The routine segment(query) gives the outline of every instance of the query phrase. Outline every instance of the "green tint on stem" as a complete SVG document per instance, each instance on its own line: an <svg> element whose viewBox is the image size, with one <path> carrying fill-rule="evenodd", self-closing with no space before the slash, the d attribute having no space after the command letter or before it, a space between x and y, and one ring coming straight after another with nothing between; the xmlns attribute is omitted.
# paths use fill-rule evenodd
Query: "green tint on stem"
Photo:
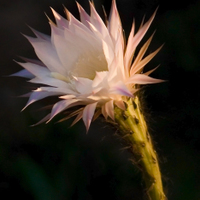
<svg viewBox="0 0 200 200"><path fill-rule="evenodd" d="M122 110L115 106L115 120L118 125L124 139L131 145L131 149L133 154L133 163L141 170L143 177L144 182L146 186L146 192L148 200L165 200L167 199L163 191L162 180L157 157L156 152L153 147L152 143L143 114L142 114L138 97L136 95L135 99L131 98L125 101L126 105L126 110Z"/></svg>

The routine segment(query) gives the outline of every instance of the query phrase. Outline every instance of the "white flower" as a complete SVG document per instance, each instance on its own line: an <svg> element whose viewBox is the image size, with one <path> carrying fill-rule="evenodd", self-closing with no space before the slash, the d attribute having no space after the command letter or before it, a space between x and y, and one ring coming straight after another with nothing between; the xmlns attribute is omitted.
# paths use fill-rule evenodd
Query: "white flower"
<svg viewBox="0 0 200 200"><path fill-rule="evenodd" d="M12 75L30 78L30 82L43 85L32 92L26 105L25 108L34 102L49 96L58 96L61 100L54 104L50 114L45 117L41 122L50 120L59 113L69 108L80 105L82 107L70 114L67 118L77 115L73 123L74 124L82 118L88 131L92 120L96 118L101 114L107 119L109 117L114 121L114 105L124 110L124 104L123 99L126 97L134 97L134 94L137 90L135 84L148 84L161 82L161 80L155 79L148 76L153 70L143 74L141 74L145 65L157 54L161 47L144 58L144 55L152 39L153 34L142 47L137 55L134 54L138 45L147 31L154 18L155 14L145 23L140 26L139 30L135 34L135 23L133 22L132 28L126 45L120 18L116 6L115 0L113 0L112 5L111 12L106 26L96 11L93 4L90 1L90 15L87 14L81 6L77 3L81 21L77 20L66 8L67 20L61 16L52 9L56 24L50 21L51 33L51 37L32 29L37 38L26 36L26 37L32 45L40 61L25 59L26 63L18 63L25 69Z"/></svg>

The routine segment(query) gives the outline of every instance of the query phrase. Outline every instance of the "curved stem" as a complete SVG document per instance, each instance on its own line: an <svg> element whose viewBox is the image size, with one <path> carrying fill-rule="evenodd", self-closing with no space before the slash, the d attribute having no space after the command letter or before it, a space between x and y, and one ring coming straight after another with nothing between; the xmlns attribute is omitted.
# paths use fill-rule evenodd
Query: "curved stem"
<svg viewBox="0 0 200 200"><path fill-rule="evenodd" d="M152 144L151 138L148 132L147 126L142 113L140 109L139 100L137 96L133 99L131 98L125 102L127 106L126 110L122 110L115 106L115 119L119 126L123 137L131 144L132 152L134 156L133 163L137 165L142 172L144 181L146 186L146 192L148 200L165 200L167 199L163 191L162 181L157 156Z"/></svg>

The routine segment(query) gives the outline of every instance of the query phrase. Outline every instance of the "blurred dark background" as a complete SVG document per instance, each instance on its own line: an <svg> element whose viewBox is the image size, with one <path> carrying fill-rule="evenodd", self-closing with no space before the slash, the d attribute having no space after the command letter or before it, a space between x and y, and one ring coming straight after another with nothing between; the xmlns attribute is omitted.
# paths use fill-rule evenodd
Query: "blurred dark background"
<svg viewBox="0 0 200 200"><path fill-rule="evenodd" d="M49 123L33 127L29 126L40 120L46 114L46 110L38 110L45 105L47 100L33 104L21 114L20 111L28 100L19 96L30 91L34 87L21 78L6 77L22 69L12 59L19 60L18 55L30 58L35 58L34 52L30 44L20 33L33 35L27 25L47 34L51 33L45 13L53 19L49 6L53 7L57 11L64 16L63 4L78 18L78 11L74 0L0 0L0 17L1 21L0 34L0 88L1 92L0 105L0 191L2 199L12 199L13 195L21 199L48 200L99 200L105 198L116 200L142 200L143 187L139 170L133 166L129 160L131 156L126 150L122 150L124 143L114 135L115 130L108 126L101 118L93 123L87 135L82 121L70 129L71 120L56 124L59 116ZM154 77L164 79L169 81L162 84L147 86L144 93L148 117L149 128L155 141L155 147L159 155L165 190L169 200L200 200L200 161L199 157L200 149L200 116L199 111L200 91L200 50L200 1L195 0L185 1L159 0L116 0L126 34L130 31L132 20L135 16L137 28L145 14L147 20L159 5L158 13L145 39L156 29L156 33L148 52L153 51L165 42L164 47L146 68L152 68L160 64L160 68L151 75ZM101 5L103 4L107 13L109 13L111 0L94 0L98 12L103 16ZM89 8L87 0L77 0L88 12Z"/></svg>

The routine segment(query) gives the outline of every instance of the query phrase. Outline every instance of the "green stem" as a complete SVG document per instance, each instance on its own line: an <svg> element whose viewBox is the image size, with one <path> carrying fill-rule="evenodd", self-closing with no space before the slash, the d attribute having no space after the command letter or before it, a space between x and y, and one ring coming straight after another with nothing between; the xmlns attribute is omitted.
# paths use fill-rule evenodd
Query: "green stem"
<svg viewBox="0 0 200 200"><path fill-rule="evenodd" d="M143 179L146 186L146 192L148 200L167 200L163 190L161 175L158 162L157 155L153 147L150 135L149 135L146 123L140 109L139 100L137 96L133 99L131 98L125 102L127 106L126 110L122 110L115 106L115 119L120 128L122 135L128 142L131 146L132 151L134 156L133 163L137 165L141 170L143 175Z"/></svg>

